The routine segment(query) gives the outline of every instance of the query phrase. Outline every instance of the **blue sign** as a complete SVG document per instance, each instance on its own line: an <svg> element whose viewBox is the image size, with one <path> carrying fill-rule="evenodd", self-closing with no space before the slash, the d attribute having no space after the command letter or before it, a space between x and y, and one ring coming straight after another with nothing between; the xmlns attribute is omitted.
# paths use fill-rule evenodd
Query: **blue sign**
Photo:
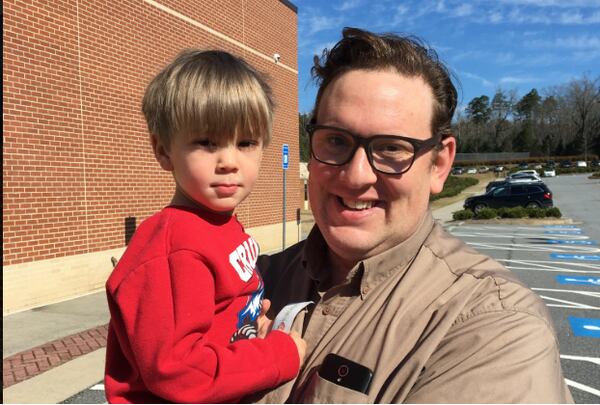
<svg viewBox="0 0 600 405"><path fill-rule="evenodd" d="M578 276L574 276L556 275L556 281L560 284L568 284L581 285L596 286L600 286L600 277Z"/></svg>
<svg viewBox="0 0 600 405"><path fill-rule="evenodd" d="M546 242L550 244L560 244L579 245L597 245L596 241L590 240L547 240Z"/></svg>
<svg viewBox="0 0 600 405"><path fill-rule="evenodd" d="M582 336L587 337L600 338L600 319L588 318L578 318L570 316L568 317L570 324L571 328L575 336Z"/></svg>
<svg viewBox="0 0 600 405"><path fill-rule="evenodd" d="M282 161L282 168L285 170L287 170L289 165L289 148L288 144L283 144L282 147L283 160Z"/></svg>
<svg viewBox="0 0 600 405"><path fill-rule="evenodd" d="M574 225L544 225L544 228L562 229L569 229L576 228L576 226Z"/></svg>
<svg viewBox="0 0 600 405"><path fill-rule="evenodd" d="M570 235L580 235L583 233L579 230L558 230L556 231L546 231L543 233L547 234L551 234Z"/></svg>
<svg viewBox="0 0 600 405"><path fill-rule="evenodd" d="M573 260L579 260L596 261L600 261L600 255L588 255L568 254L556 253L552 253L551 252L550 257L554 259Z"/></svg>

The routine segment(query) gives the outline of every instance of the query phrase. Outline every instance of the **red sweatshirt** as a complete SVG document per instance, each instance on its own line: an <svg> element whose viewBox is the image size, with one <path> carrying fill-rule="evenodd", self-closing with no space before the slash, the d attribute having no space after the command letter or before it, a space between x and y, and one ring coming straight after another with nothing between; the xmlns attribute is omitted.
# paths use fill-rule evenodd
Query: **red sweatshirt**
<svg viewBox="0 0 600 405"><path fill-rule="evenodd" d="M292 338L284 332L273 331L264 339L247 339L254 333L263 291L262 281L255 267L259 246L244 230L235 217L170 206L144 221L136 231L126 251L108 280L106 286L111 316L107 347L105 386L108 401L122 403L183 402L200 403L234 402L249 394L278 385L294 377L299 369L299 356Z"/></svg>

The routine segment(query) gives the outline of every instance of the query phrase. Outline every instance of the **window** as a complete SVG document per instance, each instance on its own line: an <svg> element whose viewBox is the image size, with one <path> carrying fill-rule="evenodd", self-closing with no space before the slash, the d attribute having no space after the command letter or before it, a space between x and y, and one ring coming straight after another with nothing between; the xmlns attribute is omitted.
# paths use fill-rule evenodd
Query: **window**
<svg viewBox="0 0 600 405"><path fill-rule="evenodd" d="M527 192L526 186L520 185L516 186L512 186L512 191L510 192L514 195L526 194Z"/></svg>

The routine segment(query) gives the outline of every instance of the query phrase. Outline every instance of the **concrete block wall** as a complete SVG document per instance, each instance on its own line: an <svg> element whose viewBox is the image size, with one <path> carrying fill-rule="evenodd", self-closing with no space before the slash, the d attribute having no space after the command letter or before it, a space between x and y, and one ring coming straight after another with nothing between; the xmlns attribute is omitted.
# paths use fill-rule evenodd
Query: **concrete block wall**
<svg viewBox="0 0 600 405"><path fill-rule="evenodd" d="M47 290L71 288L81 294L81 287L55 283L52 274L66 270L49 266L46 272L39 270L54 260L99 260L95 271L86 270L90 277L83 284L94 285L105 276L106 256L125 246L127 218L135 218L136 225L169 202L174 186L171 175L162 171L151 153L146 126L140 111L140 103L146 85L163 66L184 48L220 48L241 56L269 77L277 103L273 142L264 155L262 169L255 191L237 210L238 216L247 229L281 225L282 183L281 144L290 144L290 163L287 175L287 221L295 221L295 209L302 205L302 187L298 171L298 141L297 12L289 3L276 0L239 0L219 1L197 0L8 0L3 3L4 22L3 73L3 232L3 273L21 284L4 284L4 290L44 284ZM39 300L41 304L62 298L62 292ZM12 303L4 302L4 310L18 310L19 303ZM282 55L279 64L272 61L274 52Z"/></svg>

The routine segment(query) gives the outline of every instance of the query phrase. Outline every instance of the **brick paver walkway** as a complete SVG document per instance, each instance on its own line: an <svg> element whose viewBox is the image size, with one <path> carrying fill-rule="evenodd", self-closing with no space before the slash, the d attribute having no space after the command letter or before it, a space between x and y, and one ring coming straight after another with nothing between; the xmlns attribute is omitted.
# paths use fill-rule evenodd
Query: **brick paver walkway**
<svg viewBox="0 0 600 405"><path fill-rule="evenodd" d="M108 324L106 324L56 340L34 348L24 351L3 359L3 389L12 385L28 379L32 377L80 356L106 346L108 330Z"/></svg>

